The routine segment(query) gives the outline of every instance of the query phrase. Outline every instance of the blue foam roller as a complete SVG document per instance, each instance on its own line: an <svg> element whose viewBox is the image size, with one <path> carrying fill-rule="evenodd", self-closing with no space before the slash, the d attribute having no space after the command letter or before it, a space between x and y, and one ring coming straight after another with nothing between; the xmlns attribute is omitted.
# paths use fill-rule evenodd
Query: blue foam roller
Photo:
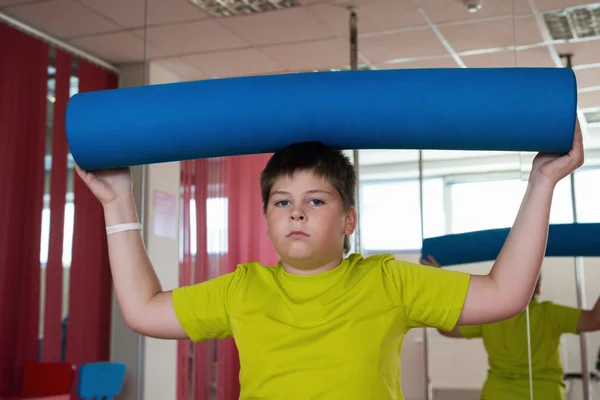
<svg viewBox="0 0 600 400"><path fill-rule="evenodd" d="M209 80L126 88L77 94L70 99L66 117L67 138L74 159L83 168L89 170L203 158L274 152L292 143L317 140L339 149L411 149L566 152L571 148L576 115L577 96L575 75L570 68L513 68L457 69L423 69L303 73Z"/></svg>
<svg viewBox="0 0 600 400"><path fill-rule="evenodd" d="M436 258L441 266L446 266L495 260L498 256L508 236L510 228L479 231L441 236L425 239L422 246L422 253L425 258L430 255ZM578 223L576 224L553 224L549 226L547 247L545 257L574 257L578 256L593 257L600 256L600 223Z"/></svg>

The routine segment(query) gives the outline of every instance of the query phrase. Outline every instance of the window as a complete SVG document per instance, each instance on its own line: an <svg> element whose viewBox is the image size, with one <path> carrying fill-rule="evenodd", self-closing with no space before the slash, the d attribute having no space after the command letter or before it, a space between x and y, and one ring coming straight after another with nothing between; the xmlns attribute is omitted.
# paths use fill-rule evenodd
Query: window
<svg viewBox="0 0 600 400"><path fill-rule="evenodd" d="M598 185L600 182L600 169L582 169L575 174L576 201L578 222L600 222L600 192L598 189Z"/></svg>
<svg viewBox="0 0 600 400"><path fill-rule="evenodd" d="M72 201L68 201L65 205L64 223L63 234L63 243L62 262L64 268L70 268L71 265L72 255L73 231L74 229L74 216L75 212L74 205Z"/></svg>
<svg viewBox="0 0 600 400"><path fill-rule="evenodd" d="M228 222L227 218L228 210L228 199L225 197L209 197L206 201L207 246L207 250L208 254L223 254L228 252ZM197 253L197 225L196 204L195 199L190 199L190 252L193 258ZM180 240L180 253L183 249L182 240Z"/></svg>
<svg viewBox="0 0 600 400"><path fill-rule="evenodd" d="M72 201L67 200L64 212L63 235L62 260L63 268L70 268L72 257L72 246L74 222L74 205ZM45 268L48 261L49 249L50 221L51 215L50 208L46 206L42 211L42 224L41 233L40 256L40 263L43 269Z"/></svg>
<svg viewBox="0 0 600 400"><path fill-rule="evenodd" d="M456 233L499 228L512 227L527 187L527 181L516 179L506 179L504 180L457 183L450 185L451 205L450 215L451 221L451 233ZM562 179L555 189L550 218L550 223L569 223L573 221L572 214L569 179Z"/></svg>
<svg viewBox="0 0 600 400"><path fill-rule="evenodd" d="M224 197L209 197L206 204L207 224L207 250L208 254L223 254L228 252L228 198Z"/></svg>
<svg viewBox="0 0 600 400"><path fill-rule="evenodd" d="M41 241L40 248L40 263L44 269L45 268L48 260L49 249L50 219L50 209L46 207L42 211Z"/></svg>
<svg viewBox="0 0 600 400"><path fill-rule="evenodd" d="M364 252L420 249L422 241L421 232L419 180L408 180L406 181L398 181L363 183L361 187L360 209L361 237L361 247ZM444 222L443 179L426 179L423 184L424 236L429 237L443 235L445 231Z"/></svg>

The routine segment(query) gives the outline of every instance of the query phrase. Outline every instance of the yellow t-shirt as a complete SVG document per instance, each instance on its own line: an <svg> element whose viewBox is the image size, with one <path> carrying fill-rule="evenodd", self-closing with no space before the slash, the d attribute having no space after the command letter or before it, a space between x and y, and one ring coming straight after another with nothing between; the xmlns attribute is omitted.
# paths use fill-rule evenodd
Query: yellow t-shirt
<svg viewBox="0 0 600 400"><path fill-rule="evenodd" d="M458 328L462 335L467 338L481 337L488 355L489 371L482 393L482 400L511 399L530 399L526 312L504 321L490 324L473 326L462 326ZM551 302L538 302L534 300L529 305L532 369L534 398L548 400L564 400L563 369L560 358L560 336L564 333L577 333L577 327L582 310L555 304Z"/></svg>
<svg viewBox="0 0 600 400"><path fill-rule="evenodd" d="M285 272L280 262L276 267L266 267L258 263L242 264L233 272L203 283L177 289L173 293L174 308L180 322L191 339L196 341L233 336L240 356L240 399L306 399L348 400L352 399L401 400L400 358L403 338L410 328L427 326L448 330L453 329L461 313L468 289L470 274L440 269L395 260L391 255L379 255L366 258L354 253L333 270L309 276L296 276Z"/></svg>

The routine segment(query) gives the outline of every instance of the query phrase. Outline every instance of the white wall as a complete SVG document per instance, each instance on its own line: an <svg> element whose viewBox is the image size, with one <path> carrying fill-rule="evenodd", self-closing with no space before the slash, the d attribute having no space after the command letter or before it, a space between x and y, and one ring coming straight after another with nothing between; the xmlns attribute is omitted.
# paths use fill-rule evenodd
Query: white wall
<svg viewBox="0 0 600 400"><path fill-rule="evenodd" d="M434 330L429 330L428 338L430 382L433 388L474 390L480 387L485 379L487 366L487 358L481 342L477 340L460 340L445 338ZM544 262L542 270L542 281L540 301L548 300L568 306L577 307L574 262L573 258L547 258ZM422 341L423 329L415 329L409 333L404 341L402 363L402 383L405 400L420 400L425 398L424 351ZM587 307L592 307L600 294L600 258L584 258L585 284ZM563 340L566 358L565 371L570 372L581 372L579 338L575 335L564 335ZM590 371L595 370L596 359L600 345L600 332L586 334L588 349L588 362ZM454 267L454 269L477 274L486 274L493 263L487 262ZM419 253L405 253L396 256L397 259L418 262Z"/></svg>
<svg viewBox="0 0 600 400"><path fill-rule="evenodd" d="M138 368L138 361L143 358L143 347L144 339L140 337L127 326L122 315L113 288L112 298L111 321L110 356L110 361L125 363L127 370L121 394L119 398L125 400L137 400L138 390L141 395L141 389L138 385L138 377L141 371ZM143 63L120 65L119 83L119 87L123 88L143 85L144 66ZM142 189L143 185L141 172L141 168L137 167L132 169L132 175L136 205L138 212L138 219L142 220L141 212L142 208Z"/></svg>
<svg viewBox="0 0 600 400"><path fill-rule="evenodd" d="M177 237L179 226L179 177L180 172L179 163L167 163L147 166L148 176L146 197L147 215L146 227L147 247L149 256L164 290L170 290L176 288L179 282L178 243ZM155 400L174 399L176 394L177 370L177 341L146 338L144 353L144 400ZM163 197L168 196L174 200L174 213L160 212L154 208L154 199L157 192Z"/></svg>
<svg viewBox="0 0 600 400"><path fill-rule="evenodd" d="M179 248L178 244L179 220L179 205L180 167L178 162L147 165L146 209L147 217L145 226L146 242L149 256L164 290L171 290L178 286L179 280ZM144 387L143 391L145 400L157 400L172 399L176 398L177 382L177 342L150 338L146 338L144 352ZM149 69L149 81L152 85L157 84L170 83L179 81L179 77L167 70L150 62ZM155 209L155 194L161 194L161 198L173 200L175 209L164 210Z"/></svg>

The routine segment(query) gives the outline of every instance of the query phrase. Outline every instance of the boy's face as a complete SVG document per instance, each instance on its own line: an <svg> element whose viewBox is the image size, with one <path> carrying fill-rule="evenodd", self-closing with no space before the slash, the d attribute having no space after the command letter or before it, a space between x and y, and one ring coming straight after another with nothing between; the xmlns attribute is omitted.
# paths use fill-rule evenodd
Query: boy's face
<svg viewBox="0 0 600 400"><path fill-rule="evenodd" d="M343 257L344 236L353 234L356 223L356 213L353 206L345 212L340 194L326 179L315 176L311 171L297 171L292 177L279 177L271 189L266 215L267 221L267 233L270 237L275 249L284 263L299 269L316 269Z"/></svg>

